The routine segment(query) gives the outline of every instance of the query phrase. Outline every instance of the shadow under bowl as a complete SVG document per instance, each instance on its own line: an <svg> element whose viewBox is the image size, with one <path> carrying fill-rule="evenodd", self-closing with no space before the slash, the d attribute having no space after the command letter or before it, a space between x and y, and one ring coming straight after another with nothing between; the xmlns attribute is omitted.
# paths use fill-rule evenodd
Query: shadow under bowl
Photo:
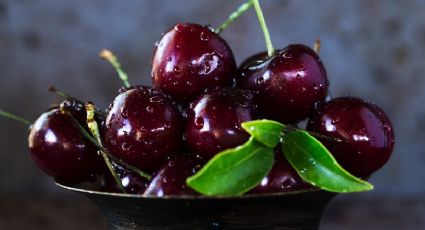
<svg viewBox="0 0 425 230"><path fill-rule="evenodd" d="M116 230L127 230L144 229L148 230L167 229L183 229L187 230L204 229L265 229L272 230L276 229L285 230L317 230L325 207L336 194L320 190L314 189L293 192L274 194L249 194L241 196L223 197L189 196L173 196L157 197L101 192L57 184L62 188L85 195L95 203L103 214L111 229Z"/></svg>

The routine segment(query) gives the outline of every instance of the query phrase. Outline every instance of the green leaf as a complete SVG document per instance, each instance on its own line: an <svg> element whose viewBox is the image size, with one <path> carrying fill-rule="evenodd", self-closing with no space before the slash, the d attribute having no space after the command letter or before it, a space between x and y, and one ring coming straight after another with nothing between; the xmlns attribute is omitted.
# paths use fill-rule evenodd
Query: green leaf
<svg viewBox="0 0 425 230"><path fill-rule="evenodd" d="M227 196L232 195L239 195L248 191L261 182L271 169L274 162L274 153L273 149L265 146L252 137L244 144L232 149L225 150L215 156L197 173L193 176L188 178L186 182L188 186L200 193L206 195L223 195Z"/></svg>
<svg viewBox="0 0 425 230"><path fill-rule="evenodd" d="M245 122L241 124L242 128L244 129L252 136L258 141L267 146L273 148L277 146L281 140L281 134L285 128L286 127L282 124L278 122L270 120L264 120L266 119L262 120L257 120Z"/></svg>
<svg viewBox="0 0 425 230"><path fill-rule="evenodd" d="M283 136L282 144L281 145L283 153L290 163L304 180L315 186L328 191L341 193L352 192L356 192L372 190L374 186L367 182L355 177L342 168L328 150L316 139L305 131L298 130L296 131L290 132Z"/></svg>

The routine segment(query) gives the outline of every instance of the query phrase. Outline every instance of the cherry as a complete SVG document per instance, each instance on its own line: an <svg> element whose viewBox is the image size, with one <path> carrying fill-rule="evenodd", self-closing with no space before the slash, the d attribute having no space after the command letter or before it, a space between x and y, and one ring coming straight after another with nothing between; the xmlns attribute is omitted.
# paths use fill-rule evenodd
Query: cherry
<svg viewBox="0 0 425 230"><path fill-rule="evenodd" d="M37 119L31 128L28 141L31 155L34 161L44 172L53 177L58 181L65 183L78 183L84 181L90 181L94 179L96 174L104 171L104 165L102 159L98 156L96 147L85 138L72 119L69 115L62 113L59 109L56 108L44 113ZM82 111L71 111L71 114L76 114L76 118L81 124L85 124L85 120L80 121Z"/></svg>
<svg viewBox="0 0 425 230"><path fill-rule="evenodd" d="M272 193L287 192L301 190L311 188L311 185L303 181L298 174L289 163L285 158L278 147L275 152L275 162L271 170L267 176L263 179L261 183L250 191L250 193Z"/></svg>
<svg viewBox="0 0 425 230"><path fill-rule="evenodd" d="M334 156L340 165L355 176L366 178L385 164L388 160L392 152L394 144L394 135L392 126L390 121L382 109L375 105L354 97L344 97L334 99L323 105L309 121L307 129L329 137L342 140L340 141L327 139L322 139L322 142Z"/></svg>
<svg viewBox="0 0 425 230"><path fill-rule="evenodd" d="M217 86L229 86L233 84L236 70L236 63L232 52L226 41L207 27L195 24L186 23L184 24L178 24L166 33L163 36L159 42L153 57L153 63L152 76L154 88L160 89L174 98L181 100L192 99L199 95L207 88Z"/></svg>
<svg viewBox="0 0 425 230"><path fill-rule="evenodd" d="M147 187L149 181L145 178L138 175L135 172L129 171L119 165L113 163L115 171L119 177L121 182L121 185L127 193L132 194L143 194ZM121 193L121 190L112 176L109 171L105 173L105 182L101 189L103 191L108 192Z"/></svg>
<svg viewBox="0 0 425 230"><path fill-rule="evenodd" d="M253 120L256 108L253 102L253 96L251 92L233 88L215 88L206 91L204 94L191 103L187 112L186 137L186 142L192 152L198 154L205 159L209 159L222 150L235 147L243 143L248 140L249 136L239 125L243 122Z"/></svg>
<svg viewBox="0 0 425 230"><path fill-rule="evenodd" d="M151 172L155 170L159 164L167 155L180 149L182 142L182 120L181 115L171 99L160 91L144 86L137 86L121 92L115 99L111 106L105 122L105 126L103 130L103 135L104 144L111 154L129 164L147 172Z"/></svg>
<svg viewBox="0 0 425 230"><path fill-rule="evenodd" d="M261 53L248 58L240 67L238 72L236 81L237 87L250 90L256 92L256 100L260 106L259 110L262 116L279 121L283 123L295 123L308 117L313 110L316 104L324 101L327 93L328 85L328 81L325 69L318 55L313 50L306 46L302 45L290 45L284 49L276 52L270 57L265 53Z"/></svg>
<svg viewBox="0 0 425 230"><path fill-rule="evenodd" d="M204 164L202 160L196 156L192 155L177 155L179 156L174 156L163 164L152 180L145 192L144 195L158 196L159 197L169 195L196 195L197 193L186 185L186 179L191 176L195 174L202 166Z"/></svg>
<svg viewBox="0 0 425 230"><path fill-rule="evenodd" d="M74 100L64 100L60 105L60 107L67 111L75 118L83 124L83 127L86 127L86 111L85 106L82 102Z"/></svg>

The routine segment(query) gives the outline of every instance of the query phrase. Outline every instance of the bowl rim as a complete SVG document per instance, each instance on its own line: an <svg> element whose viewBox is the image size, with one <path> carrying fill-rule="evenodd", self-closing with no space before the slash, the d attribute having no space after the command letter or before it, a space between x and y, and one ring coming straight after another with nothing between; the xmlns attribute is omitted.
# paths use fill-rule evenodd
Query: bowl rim
<svg viewBox="0 0 425 230"><path fill-rule="evenodd" d="M159 197L154 195L132 194L105 192L87 189L65 185L55 182L56 185L66 190L69 190L75 192L82 193L90 195L95 195L112 197L127 198L135 198L149 200L232 200L237 199L241 200L248 199L271 198L276 197L286 197L298 195L317 193L321 193L338 194L336 193L330 192L316 188L311 188L288 192L270 193L250 194L238 195L222 196L224 195L217 196L195 195L167 195Z"/></svg>

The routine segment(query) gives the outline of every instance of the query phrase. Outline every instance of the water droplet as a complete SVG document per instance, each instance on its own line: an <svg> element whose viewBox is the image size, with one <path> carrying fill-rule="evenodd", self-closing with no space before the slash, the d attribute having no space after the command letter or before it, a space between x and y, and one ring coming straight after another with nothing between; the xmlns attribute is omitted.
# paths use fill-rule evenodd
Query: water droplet
<svg viewBox="0 0 425 230"><path fill-rule="evenodd" d="M204 68L204 70L202 70L206 73L209 73L211 69L211 63L209 62L205 62L203 66Z"/></svg>
<svg viewBox="0 0 425 230"><path fill-rule="evenodd" d="M110 138L109 140L111 144L112 145L116 145L117 144L117 140L116 142L115 138Z"/></svg>
<svg viewBox="0 0 425 230"><path fill-rule="evenodd" d="M127 113L129 113L127 108L126 107L122 107L121 110L121 116L125 119L127 119L129 114Z"/></svg>
<svg viewBox="0 0 425 230"><path fill-rule="evenodd" d="M174 66L173 70L175 74L176 73L177 74L181 72L181 70L178 66Z"/></svg>
<svg viewBox="0 0 425 230"><path fill-rule="evenodd" d="M169 62L173 61L172 60L172 57L168 57L167 60Z"/></svg>
<svg viewBox="0 0 425 230"><path fill-rule="evenodd" d="M148 113L153 113L154 112L154 108L152 106L148 106L147 105L146 110Z"/></svg>
<svg viewBox="0 0 425 230"><path fill-rule="evenodd" d="M263 77L259 77L256 79L256 83L260 85L264 83L264 78Z"/></svg>
<svg viewBox="0 0 425 230"><path fill-rule="evenodd" d="M195 128L198 129L202 129L204 126L204 119L200 117L198 117L197 119L196 117L195 124Z"/></svg>
<svg viewBox="0 0 425 230"><path fill-rule="evenodd" d="M180 24L177 24L174 28L175 31L177 32L181 32L185 26L184 25L179 23Z"/></svg>
<svg viewBox="0 0 425 230"><path fill-rule="evenodd" d="M130 149L130 145L127 143L123 143L122 146L121 145L123 151L129 151Z"/></svg>
<svg viewBox="0 0 425 230"><path fill-rule="evenodd" d="M283 52L282 55L283 58L292 58L292 54L287 52Z"/></svg>
<svg viewBox="0 0 425 230"><path fill-rule="evenodd" d="M220 59L215 53L207 53L209 54L204 54L200 59L196 61L200 65L202 66L201 71L200 69L199 74L208 74L212 72L218 67Z"/></svg>
<svg viewBox="0 0 425 230"><path fill-rule="evenodd" d="M153 96L148 100L153 103L158 103L162 102L162 97L160 96Z"/></svg>
<svg viewBox="0 0 425 230"><path fill-rule="evenodd" d="M203 32L201 32L200 37L201 40L204 41L208 41L209 39L208 35Z"/></svg>

